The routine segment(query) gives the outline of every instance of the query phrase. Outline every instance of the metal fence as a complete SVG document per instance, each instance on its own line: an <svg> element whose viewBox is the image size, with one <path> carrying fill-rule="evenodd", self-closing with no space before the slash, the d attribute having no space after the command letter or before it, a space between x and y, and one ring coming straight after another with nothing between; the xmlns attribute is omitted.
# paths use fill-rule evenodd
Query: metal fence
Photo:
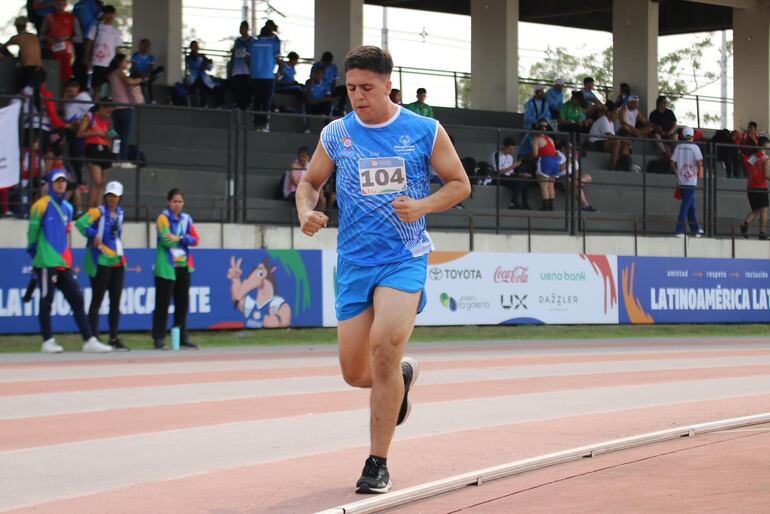
<svg viewBox="0 0 770 514"><path fill-rule="evenodd" d="M128 218L146 222L164 206L164 177L174 176L177 185L195 192L186 193L188 205L197 210L196 219L203 221L297 225L293 204L276 202L275 191L289 163L279 160L293 152L294 148L259 148L264 136L253 131L253 117L268 115L282 135L279 141L291 136L310 142L302 133L302 128L307 121L316 135L330 117L292 114L150 105L132 105L136 128L129 142L139 148L149 145L148 134L152 129L156 152L148 152L146 159L134 158L135 169L121 172L133 189L124 200ZM585 213L580 207L577 194L585 173L591 173L588 156L576 150L585 147L585 134L548 132L554 139L568 142L567 159L575 174L560 176L559 210L552 212L525 212L508 210L508 189L517 181L537 185L537 178L488 176L489 186L474 185L475 199L469 200L467 210L454 209L447 213L430 216L430 225L467 232L472 244L475 233L512 233L553 232L585 237L586 233L672 234L676 215L660 213L660 198L673 192L675 181L673 173L664 178L648 172L648 163L655 158L657 140L622 137L635 147L637 158L641 160L639 173L596 173L589 187L620 195L629 194L633 202L616 209L603 209L601 214ZM737 222L735 200L745 203L745 185L742 181L723 179L717 156L721 147L737 151L745 147L698 141L704 156L704 176L697 189L701 222L707 236L734 236ZM511 136L519 143L529 131L508 127L446 125L446 130L455 136L460 156L474 155L479 160L500 148L504 139ZM22 97L7 96L0 99L23 101L19 124L22 144L42 135L33 126L44 122L42 112L30 108L31 103ZM18 215L39 192L37 184L31 180L15 189L15 205ZM166 146L162 138L186 128L189 119L203 132L187 136L183 133ZM33 158L45 163L45 148L36 155L27 151L25 165L29 170ZM64 155L68 166L86 159ZM173 123L166 127L163 116L173 117ZM332 225L338 213L331 208ZM154 128L150 120L160 117ZM485 178L473 176L474 183Z"/></svg>

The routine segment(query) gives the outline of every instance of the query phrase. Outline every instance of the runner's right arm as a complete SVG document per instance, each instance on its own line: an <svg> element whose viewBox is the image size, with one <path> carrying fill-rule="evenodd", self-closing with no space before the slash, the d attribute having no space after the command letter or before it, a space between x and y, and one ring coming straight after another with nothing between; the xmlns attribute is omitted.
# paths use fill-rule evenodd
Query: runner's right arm
<svg viewBox="0 0 770 514"><path fill-rule="evenodd" d="M296 205L301 229L304 234L312 236L322 228L326 227L328 223L328 216L321 212L315 211L322 188L331 176L335 168L335 164L325 150L320 140L310 163L308 170L304 175L297 187L296 194Z"/></svg>

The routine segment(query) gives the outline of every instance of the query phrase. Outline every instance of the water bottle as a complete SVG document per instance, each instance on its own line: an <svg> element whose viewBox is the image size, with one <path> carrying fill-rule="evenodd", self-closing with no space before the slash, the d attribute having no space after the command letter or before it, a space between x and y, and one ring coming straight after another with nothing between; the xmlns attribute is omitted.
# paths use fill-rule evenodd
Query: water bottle
<svg viewBox="0 0 770 514"><path fill-rule="evenodd" d="M171 343L173 351L180 351L180 329L178 326L174 326L171 331Z"/></svg>

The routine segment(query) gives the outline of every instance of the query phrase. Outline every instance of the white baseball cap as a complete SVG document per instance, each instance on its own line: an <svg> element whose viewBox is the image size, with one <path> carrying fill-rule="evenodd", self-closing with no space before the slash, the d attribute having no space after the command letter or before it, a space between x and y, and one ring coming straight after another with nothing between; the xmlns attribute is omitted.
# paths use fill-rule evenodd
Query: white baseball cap
<svg viewBox="0 0 770 514"><path fill-rule="evenodd" d="M538 84L534 86L533 90L534 92L541 91L545 89L545 86L542 84Z"/></svg>
<svg viewBox="0 0 770 514"><path fill-rule="evenodd" d="M118 197L121 197L123 193L123 187L121 183L117 181L111 181L105 185L105 190L104 194L112 194Z"/></svg>
<svg viewBox="0 0 770 514"><path fill-rule="evenodd" d="M53 169L47 177L48 182L52 183L57 180L63 178L68 180L68 176L65 170L60 168L56 168L58 169Z"/></svg>
<svg viewBox="0 0 770 514"><path fill-rule="evenodd" d="M628 102L638 101L640 100L638 96L636 95L630 95L628 98Z"/></svg>
<svg viewBox="0 0 770 514"><path fill-rule="evenodd" d="M554 85L561 85L561 86L565 85L565 80L560 78L555 80Z"/></svg>
<svg viewBox="0 0 770 514"><path fill-rule="evenodd" d="M686 138L690 138L694 137L694 129L691 127L684 127L682 130L682 136Z"/></svg>

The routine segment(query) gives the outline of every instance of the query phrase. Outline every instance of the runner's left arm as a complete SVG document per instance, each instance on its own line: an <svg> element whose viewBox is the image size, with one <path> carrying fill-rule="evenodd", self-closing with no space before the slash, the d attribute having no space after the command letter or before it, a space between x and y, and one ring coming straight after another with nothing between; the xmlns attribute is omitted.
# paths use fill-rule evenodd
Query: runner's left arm
<svg viewBox="0 0 770 514"><path fill-rule="evenodd" d="M425 198L418 200L413 199L405 195L397 197L393 202L393 206L397 215L404 222L411 223L428 214L442 212L451 208L460 203L470 195L471 191L470 182L467 175L447 133L443 127L439 125L438 132L431 158L431 166L444 184L439 190Z"/></svg>

